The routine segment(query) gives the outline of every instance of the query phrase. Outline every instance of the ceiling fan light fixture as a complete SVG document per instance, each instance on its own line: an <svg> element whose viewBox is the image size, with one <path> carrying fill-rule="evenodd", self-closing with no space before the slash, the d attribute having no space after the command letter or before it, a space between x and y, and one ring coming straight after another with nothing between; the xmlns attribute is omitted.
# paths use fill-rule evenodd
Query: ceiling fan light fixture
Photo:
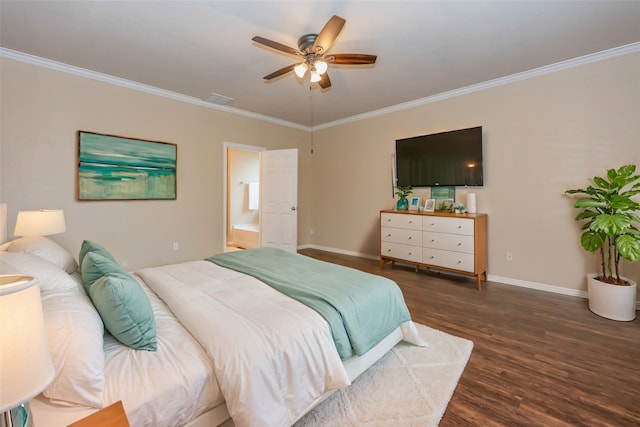
<svg viewBox="0 0 640 427"><path fill-rule="evenodd" d="M328 67L327 63L323 60L316 60L314 64L314 66L316 70L319 74L323 74L327 71Z"/></svg>
<svg viewBox="0 0 640 427"><path fill-rule="evenodd" d="M314 83L317 82L318 82L321 80L321 76L319 72L317 70L313 70L311 71L310 82Z"/></svg>
<svg viewBox="0 0 640 427"><path fill-rule="evenodd" d="M303 62L299 64L294 67L294 71L299 78L305 77L304 76L308 68L307 64Z"/></svg>

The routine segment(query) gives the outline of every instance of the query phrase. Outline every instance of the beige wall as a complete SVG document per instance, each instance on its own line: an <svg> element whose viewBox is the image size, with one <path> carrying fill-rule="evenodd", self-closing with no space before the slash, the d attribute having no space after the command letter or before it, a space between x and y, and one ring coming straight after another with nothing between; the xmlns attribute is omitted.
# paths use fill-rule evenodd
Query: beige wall
<svg viewBox="0 0 640 427"><path fill-rule="evenodd" d="M515 283L556 286L569 292L585 289L584 273L597 269L596 258L583 252L578 243L579 231L571 201L563 196L564 189L587 185L587 178L624 163L640 164L640 84L640 54L633 54L542 76L361 121L320 130L313 133L314 155L309 152L310 135L303 131L180 102L6 59L1 61L0 200L8 202L10 235L19 209L65 208L69 231L52 238L76 254L83 238L104 243L128 269L203 257L222 250L224 225L223 178L223 142L278 148L299 148L299 244L377 257L379 244L378 211L393 207L391 180L391 156L396 138L480 125L484 127L485 153L485 187L476 190L479 211L489 213L489 273L493 278ZM75 196L76 164L76 131L81 130L178 143L178 201L78 202ZM640 263L624 264L624 272L640 281ZM513 252L513 262L505 261L505 252ZM180 242L180 251L170 249L173 241ZM459 199L464 202L464 190L458 190Z"/></svg>
<svg viewBox="0 0 640 427"><path fill-rule="evenodd" d="M640 53L578 67L357 122L321 130L314 132L315 152L312 156L313 245L376 256L379 250L378 211L393 207L390 165L395 139L480 125L484 133L485 187L476 189L478 211L489 214L489 274L496 278L579 290L586 289L585 273L598 270L596 257L588 254L579 247L579 228L571 201L562 195L565 189L588 185L587 178L604 173L606 169L630 163L640 166ZM640 280L640 263L624 264L624 272L636 280ZM506 251L513 252L513 261L506 262ZM463 203L465 190L458 189L457 194Z"/></svg>
<svg viewBox="0 0 640 427"><path fill-rule="evenodd" d="M51 237L76 255L83 239L92 239L107 246L118 260L129 269L183 260L204 258L222 250L225 212L223 200L223 142L274 148L299 148L300 164L299 187L302 193L308 193L309 184L308 161L308 132L206 108L27 64L4 58L0 64L1 115L0 200L8 203L9 233L11 237L18 209L61 208L65 210L68 232ZM76 197L77 130L83 130L178 144L177 201L133 201L77 202ZM303 216L310 199L302 197L299 224L307 230L311 225ZM179 242L180 248L176 253L172 249L172 242Z"/></svg>

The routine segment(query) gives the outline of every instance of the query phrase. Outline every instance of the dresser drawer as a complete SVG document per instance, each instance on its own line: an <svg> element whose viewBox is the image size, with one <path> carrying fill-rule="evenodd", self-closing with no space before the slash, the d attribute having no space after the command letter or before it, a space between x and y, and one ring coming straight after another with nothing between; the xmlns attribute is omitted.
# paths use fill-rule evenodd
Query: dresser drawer
<svg viewBox="0 0 640 427"><path fill-rule="evenodd" d="M474 237L469 235L451 234L432 232L425 231L422 238L423 246L430 248L447 250L472 254L474 253Z"/></svg>
<svg viewBox="0 0 640 427"><path fill-rule="evenodd" d="M474 255L470 254L430 248L423 248L423 263L437 267L438 266L459 270L472 273L474 272Z"/></svg>
<svg viewBox="0 0 640 427"><path fill-rule="evenodd" d="M395 258L401 260L405 260L418 263L422 262L422 254L423 248L416 246L412 246L404 244L388 242L381 242L381 256Z"/></svg>
<svg viewBox="0 0 640 427"><path fill-rule="evenodd" d="M433 216L423 217L423 231L429 231L474 236L474 222L472 219L458 218L450 218Z"/></svg>
<svg viewBox="0 0 640 427"><path fill-rule="evenodd" d="M403 214L381 213L381 227L389 227L406 229L417 230L422 230L422 217L418 215Z"/></svg>
<svg viewBox="0 0 640 427"><path fill-rule="evenodd" d="M401 243L416 246L422 246L422 232L419 230L414 230L397 228L385 227L381 227L381 240L385 242Z"/></svg>

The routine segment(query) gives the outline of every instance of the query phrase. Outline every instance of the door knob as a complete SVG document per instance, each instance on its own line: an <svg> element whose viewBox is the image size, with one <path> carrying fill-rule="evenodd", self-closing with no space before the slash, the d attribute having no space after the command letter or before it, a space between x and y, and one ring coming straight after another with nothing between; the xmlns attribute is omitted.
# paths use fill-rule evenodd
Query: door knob
<svg viewBox="0 0 640 427"><path fill-rule="evenodd" d="M293 211L297 210L296 209L295 205L294 207L291 207L292 212Z"/></svg>

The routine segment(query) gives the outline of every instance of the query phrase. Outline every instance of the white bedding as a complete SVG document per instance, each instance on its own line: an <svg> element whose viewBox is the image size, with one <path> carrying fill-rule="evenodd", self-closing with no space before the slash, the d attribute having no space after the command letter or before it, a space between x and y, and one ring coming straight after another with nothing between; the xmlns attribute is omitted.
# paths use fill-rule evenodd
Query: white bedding
<svg viewBox="0 0 640 427"><path fill-rule="evenodd" d="M216 265L207 261L195 261L140 270L136 273L157 293L204 348L214 361L216 375L225 398L228 409L237 427L252 426L290 426L328 391L348 385L350 381L336 350L327 322L312 309L276 291L254 278Z"/></svg>
<svg viewBox="0 0 640 427"><path fill-rule="evenodd" d="M171 427L183 425L207 410L222 403L224 399L218 386L213 370L213 364L202 348L189 333L185 330L157 296L142 284L150 300L155 315L158 346L157 352L134 350L118 342L108 334L104 336L105 366L105 387L103 401L103 407L121 399L131 426L140 427L148 426L161 427ZM63 427L97 410L92 408L54 405L41 395L30 403L36 427Z"/></svg>

